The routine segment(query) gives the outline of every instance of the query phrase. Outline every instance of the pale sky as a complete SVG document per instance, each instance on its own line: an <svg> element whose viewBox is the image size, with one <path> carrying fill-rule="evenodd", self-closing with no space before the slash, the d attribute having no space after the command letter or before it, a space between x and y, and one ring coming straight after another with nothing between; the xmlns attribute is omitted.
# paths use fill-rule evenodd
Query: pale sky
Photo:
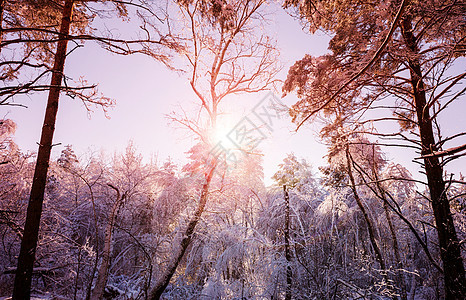
<svg viewBox="0 0 466 300"><path fill-rule="evenodd" d="M103 148L108 155L116 151L122 152L131 139L137 148L147 159L152 155L157 155L160 163L169 157L181 167L187 161L185 152L195 143L187 135L185 130L177 129L169 125L165 115L182 107L192 107L192 103L197 100L191 90L187 79L148 57L140 55L123 57L109 54L94 44L89 43L69 55L66 64L66 73L76 79L82 76L90 83L99 83L99 89L105 96L116 99L117 105L108 112L109 120L98 109L89 116L82 103L62 95L60 101L54 143L61 143L53 149L52 157L58 157L65 145L71 144L78 155L90 149L99 151ZM319 127L310 125L294 132L295 127L288 118L282 118L268 133L268 137L260 146L264 153L265 184L273 183L270 178L287 153L293 152L297 157L305 159L313 165L315 170L325 163L324 157L326 149L315 137ZM270 26L276 35L281 53L281 59L284 67L280 78L284 80L289 67L297 60L308 54L319 55L325 53L329 38L324 36L312 36L304 33L298 22L289 16L283 10L278 9L276 22ZM24 96L16 101L28 106L28 109L17 107L1 107L2 117L13 119L18 125L15 137L15 141L23 151L36 151L42 125L47 95L44 93L31 96ZM236 96L226 100L223 111L236 111L229 115L230 123L235 124L255 106L266 94L253 94L244 96ZM405 150L390 150L387 157L408 166L412 173L418 172L416 166L411 162L413 155L407 154ZM453 110L449 118L457 121L452 123L452 132L460 132L464 127L464 104ZM455 165L453 172L466 171L466 159L460 159ZM289 107L298 100L293 94L281 100Z"/></svg>

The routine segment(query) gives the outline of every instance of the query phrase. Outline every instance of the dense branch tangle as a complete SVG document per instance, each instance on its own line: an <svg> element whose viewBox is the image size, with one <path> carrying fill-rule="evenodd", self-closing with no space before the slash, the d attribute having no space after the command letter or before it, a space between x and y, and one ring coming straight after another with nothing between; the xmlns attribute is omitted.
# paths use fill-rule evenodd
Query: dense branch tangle
<svg viewBox="0 0 466 300"><path fill-rule="evenodd" d="M142 32L139 37L114 38L110 29L102 30L102 36L96 35L93 27L96 16L104 16L107 12L103 10L106 5L113 5L116 13L123 21L128 18L128 12L132 7L132 2L76 2L72 0L66 0L62 2L47 1L41 2L15 2L6 0L2 2L1 19L2 19L0 47L1 53L1 62L0 76L7 85L0 90L0 104L8 104L14 96L40 91L48 91L48 99L29 201L13 291L13 299L29 299L31 291L32 273L38 241L46 184L60 95L64 91L70 96L80 98L89 110L89 104L95 104L104 108L114 103L109 98L98 96L94 85L81 84L77 87L69 87L69 79L64 73L66 60L70 53L84 41L89 40L95 41L111 52L124 55L136 53L146 54L166 64L168 56L160 49L177 48L169 39L171 33L163 34L156 26L161 19L154 18L149 21L146 13L151 10L147 3L135 3L136 13L142 24L136 32ZM107 232L108 241L97 282L98 287L95 293L99 299L107 280L106 274L110 260L109 253L111 234L110 228ZM75 48L68 52L68 45L72 40L75 44ZM50 84L44 84L47 78L51 77ZM145 9L138 11L143 5Z"/></svg>
<svg viewBox="0 0 466 300"><path fill-rule="evenodd" d="M439 242L439 247L445 272L445 297L451 299L461 299L466 289L465 273L458 241L446 193L447 187L443 178L443 166L448 162L461 157L465 153L457 153L440 161L436 153L441 153L447 139L451 150L465 143L454 139L463 136L464 130L443 138L440 129L439 118L453 102L464 95L465 89L459 85L464 82L466 75L463 69L453 68L463 60L465 35L465 6L457 1L425 1L419 2L403 1L400 8L400 1L388 1L364 3L325 1L301 3L290 1L290 5L297 6L303 19L308 21L311 32L321 29L333 34L329 47L330 53L317 58L307 56L291 68L284 89L285 93L296 90L301 99L293 108L292 114L296 122L301 124L317 113L325 117L338 115L335 124L327 127L334 128L336 123L365 122L372 120L390 120L387 114L396 114L392 121L398 122L402 131L414 131L406 136L399 136L406 142L412 140L420 150L426 175ZM382 118L365 113L375 106L390 107L395 109L381 111ZM380 52L379 44L385 48ZM383 38L392 36L389 41ZM308 8L315 8L316 13Z"/></svg>
<svg viewBox="0 0 466 300"><path fill-rule="evenodd" d="M265 90L275 82L277 50L268 36L255 34L265 21L261 11L265 1L261 0L248 0L234 1L211 5L201 0L181 4L178 12L182 17L187 32L184 45L186 64L182 69L188 71L190 84L201 103L202 109L206 111L211 121L211 125L215 127L220 102L229 95L241 93L251 93ZM201 25L206 22L212 24L211 26Z"/></svg>

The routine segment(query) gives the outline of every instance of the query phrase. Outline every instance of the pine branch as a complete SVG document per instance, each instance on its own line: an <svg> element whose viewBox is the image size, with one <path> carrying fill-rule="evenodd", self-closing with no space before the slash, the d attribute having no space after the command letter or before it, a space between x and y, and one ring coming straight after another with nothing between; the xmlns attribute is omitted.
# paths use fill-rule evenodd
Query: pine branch
<svg viewBox="0 0 466 300"><path fill-rule="evenodd" d="M314 110L303 119L298 125L295 131L298 131L301 126L310 118L318 112L324 108L340 94L344 88L345 88L370 68L372 65L379 57L391 38L395 29L396 29L398 21L400 20L403 11L406 5L407 0L403 0L398 11L396 16L391 26L390 30L385 39L377 51L369 62L356 74L342 86L324 103L318 108Z"/></svg>

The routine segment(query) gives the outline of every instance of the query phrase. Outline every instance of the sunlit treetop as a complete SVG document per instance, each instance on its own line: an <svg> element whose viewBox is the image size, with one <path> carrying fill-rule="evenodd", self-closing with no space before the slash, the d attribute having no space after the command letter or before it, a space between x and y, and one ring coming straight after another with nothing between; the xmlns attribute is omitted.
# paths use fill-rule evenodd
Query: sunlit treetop
<svg viewBox="0 0 466 300"><path fill-rule="evenodd" d="M306 186L310 185L313 180L313 174L310 166L304 158L300 160L293 154L288 154L281 164L279 164L279 170L271 177L276 181L277 185L281 186L286 185L288 189L295 189L300 192L304 191Z"/></svg>
<svg viewBox="0 0 466 300"><path fill-rule="evenodd" d="M285 94L295 90L301 99L290 112L294 120L298 123L304 118L321 111L324 115L348 113L358 116L367 107L389 95L395 94L397 98L393 111L403 129L412 129L414 116L411 104L409 71L406 62L414 58L419 58L422 68L425 73L425 83L431 88L426 92L434 94L442 94L442 90L457 79L445 72L457 58L465 55L466 21L464 17L466 9L462 2L453 0L445 1L402 1L398 0L376 1L296 1L292 0L285 3L285 7L300 17L310 32L322 31L332 36L329 45L330 53L317 57L307 55L291 67L283 89ZM401 27L413 33L416 50L411 49L410 43L402 33ZM358 73L365 68L365 72Z"/></svg>

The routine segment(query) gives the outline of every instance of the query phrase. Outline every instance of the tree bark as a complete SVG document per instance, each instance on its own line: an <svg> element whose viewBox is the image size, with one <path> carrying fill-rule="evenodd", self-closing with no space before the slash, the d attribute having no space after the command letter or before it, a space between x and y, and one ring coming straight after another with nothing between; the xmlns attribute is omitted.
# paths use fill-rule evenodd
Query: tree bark
<svg viewBox="0 0 466 300"><path fill-rule="evenodd" d="M176 270L188 246L190 245L195 228L199 221L204 210L207 201L210 183L214 174L215 166L213 166L210 170L206 177L206 181L203 186L202 189L199 203L197 208L183 235L180 245L172 260L169 264L166 270L162 276L158 281L155 286L150 292L149 299L154 300L158 300L161 296L168 285Z"/></svg>
<svg viewBox="0 0 466 300"><path fill-rule="evenodd" d="M405 44L409 51L408 58L408 62L410 69L411 84L413 92L413 98L417 116L422 148L421 154L424 158L424 166L426 173L432 208L434 215L438 236L441 258L443 263L444 275L445 295L446 299L463 299L466 294L466 286L465 273L460 246L456 232L445 188L445 182L443 178L443 169L439 162L438 157L434 156L426 156L437 151L433 130L433 126L426 100L426 96L421 68L418 56L419 52L417 45L417 40L413 32L410 17L405 17L401 23L401 29Z"/></svg>
<svg viewBox="0 0 466 300"><path fill-rule="evenodd" d="M64 5L60 29L60 39L58 42L53 66L51 83L42 131L29 202L28 204L26 220L23 237L21 245L13 291L13 299L30 299L31 279L37 244L44 194L52 144L59 99L67 50L67 41L66 37L69 33L73 8L73 0L65 0Z"/></svg>

